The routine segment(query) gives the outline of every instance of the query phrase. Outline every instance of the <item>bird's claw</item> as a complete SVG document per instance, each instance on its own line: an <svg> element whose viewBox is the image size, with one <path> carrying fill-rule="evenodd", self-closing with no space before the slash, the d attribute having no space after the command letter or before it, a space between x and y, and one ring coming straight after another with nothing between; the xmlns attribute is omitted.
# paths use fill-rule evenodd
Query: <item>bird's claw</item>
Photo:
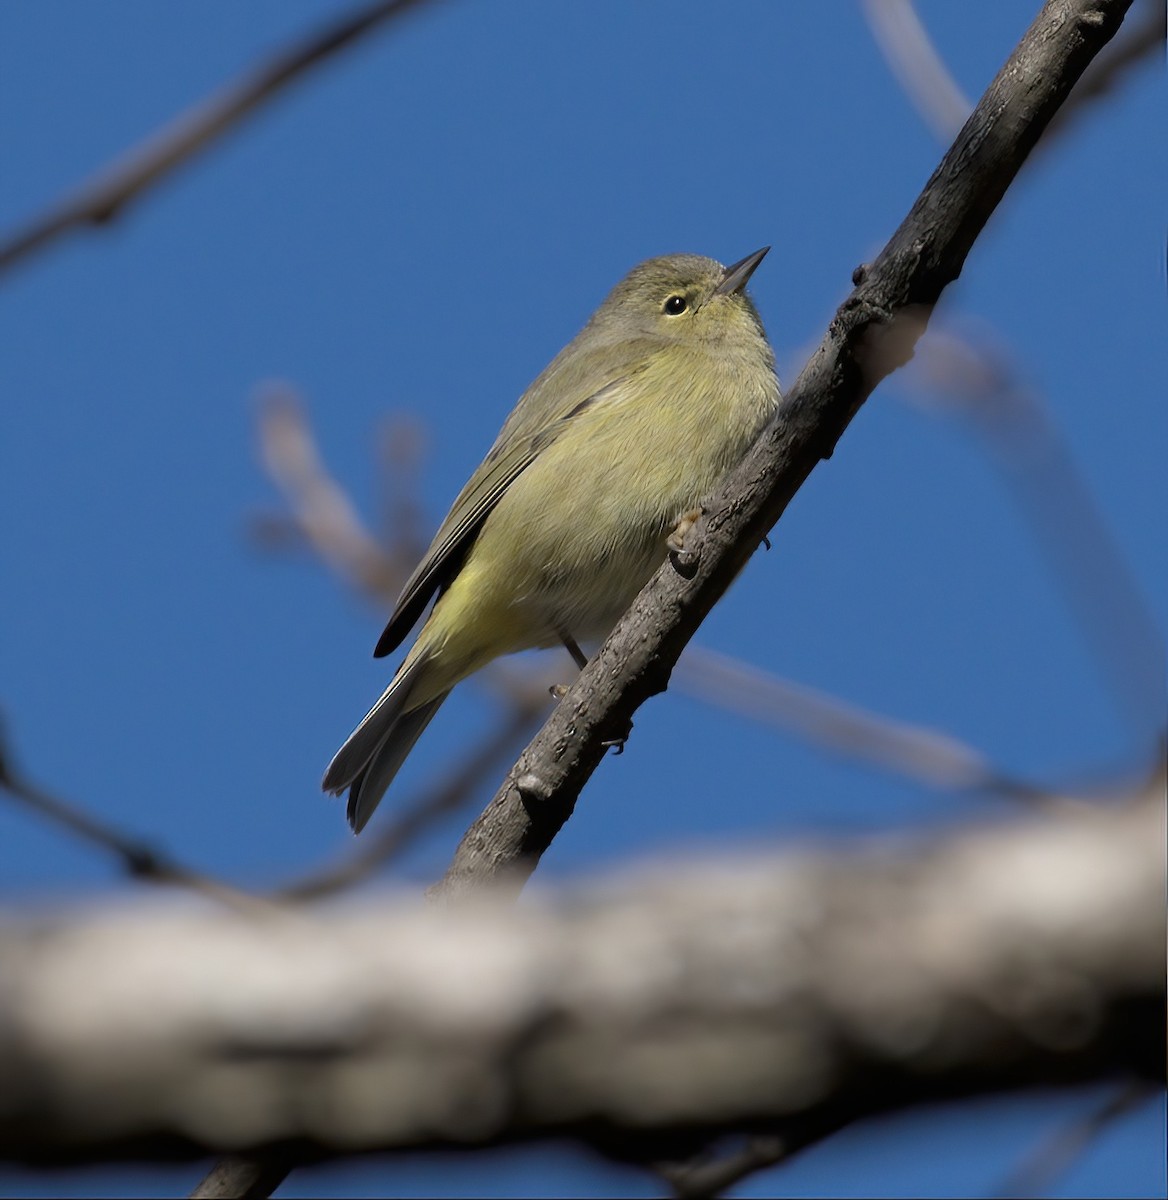
<svg viewBox="0 0 1168 1200"><path fill-rule="evenodd" d="M681 554L685 548L685 539L688 534L702 514L701 508L694 508L683 514L679 519L675 527L666 540L667 547L675 554Z"/></svg>

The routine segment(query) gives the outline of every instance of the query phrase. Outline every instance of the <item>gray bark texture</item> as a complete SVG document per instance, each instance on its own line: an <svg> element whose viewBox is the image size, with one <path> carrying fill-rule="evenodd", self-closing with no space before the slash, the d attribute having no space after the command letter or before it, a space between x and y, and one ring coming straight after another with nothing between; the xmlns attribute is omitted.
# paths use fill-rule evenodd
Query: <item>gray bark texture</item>
<svg viewBox="0 0 1168 1200"><path fill-rule="evenodd" d="M439 907L398 896L326 910L229 911L197 901L24 916L0 927L0 1152L9 1160L52 1162L274 1152L289 1164L359 1152L447 1148L570 1136L630 1160L668 1157L722 1132L766 1129L798 1141L861 1117L947 1098L1105 1078L1164 1077L1164 807L1159 784L1142 799L1094 808L1066 803L1049 816L914 840L894 839L833 851L811 849L714 862L661 864L571 892L538 891L517 908L503 887Z"/></svg>

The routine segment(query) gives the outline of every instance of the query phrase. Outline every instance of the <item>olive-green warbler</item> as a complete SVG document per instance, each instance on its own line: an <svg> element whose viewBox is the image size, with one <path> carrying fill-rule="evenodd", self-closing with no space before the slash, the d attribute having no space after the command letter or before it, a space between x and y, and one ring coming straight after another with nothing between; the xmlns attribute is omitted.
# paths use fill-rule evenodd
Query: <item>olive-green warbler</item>
<svg viewBox="0 0 1168 1200"><path fill-rule="evenodd" d="M699 503L741 458L781 400L773 353L745 286L769 247L725 268L705 256L669 255L640 263L616 286L577 336L563 349L517 402L485 459L458 496L421 562L405 585L374 654L381 657L398 648L436 592L438 599L390 685L334 757L324 776L323 789L336 795L349 788L348 819L355 832L363 828L413 745L455 685L502 654L563 643L582 666L578 642L604 638L699 512Z"/></svg>

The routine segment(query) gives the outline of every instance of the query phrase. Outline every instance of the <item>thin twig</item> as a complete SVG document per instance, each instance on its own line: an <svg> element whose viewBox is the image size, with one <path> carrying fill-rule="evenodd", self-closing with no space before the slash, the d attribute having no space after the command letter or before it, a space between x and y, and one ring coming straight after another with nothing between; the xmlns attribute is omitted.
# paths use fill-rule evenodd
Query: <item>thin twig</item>
<svg viewBox="0 0 1168 1200"><path fill-rule="evenodd" d="M413 427L396 428L385 447L392 466L383 473L389 494L385 535L376 538L362 521L350 496L324 463L302 396L288 385L270 386L261 393L257 409L261 461L287 502L288 516L265 523L265 539L295 540L310 549L327 568L362 597L378 604L389 603L421 552L416 535L418 524L410 477L416 464L418 435ZM707 702L783 728L837 753L867 761L930 785L946 789L991 791L1031 801L1044 791L1008 777L977 752L949 735L881 717L824 693L779 678L724 655L691 644L674 675L674 684ZM385 861L374 848L353 863ZM399 851L394 834L386 835L390 855ZM491 671L486 678L499 685L499 674ZM513 693L523 702L524 687Z"/></svg>
<svg viewBox="0 0 1168 1200"><path fill-rule="evenodd" d="M951 325L933 330L922 342L916 368L904 376L922 409L963 417L981 438L1056 578L1121 715L1143 742L1160 736L1165 684L1163 641L1139 588L1041 399L1022 382L1022 370L992 333L963 333Z"/></svg>
<svg viewBox="0 0 1168 1200"><path fill-rule="evenodd" d="M249 911L268 907L270 902L183 865L166 853L101 821L79 806L64 800L25 778L14 766L11 751L0 732L0 789L31 811L84 841L113 854L129 877L151 883L182 886L234 908Z"/></svg>
<svg viewBox="0 0 1168 1200"><path fill-rule="evenodd" d="M1040 145L1047 146L1065 131L1084 110L1094 107L1094 102L1110 94L1125 78L1131 69L1146 59L1152 59L1158 50L1162 61L1164 44L1168 38L1168 12L1161 0L1137 0L1138 18L1127 20L1120 36L1095 60L1071 93L1063 107L1048 127Z"/></svg>
<svg viewBox="0 0 1168 1200"><path fill-rule="evenodd" d="M271 385L259 395L257 428L263 465L285 498L289 512L282 525L266 524L267 538L292 537L313 551L326 567L360 595L379 604L390 602L421 551L416 539L417 517L410 478L417 461L418 433L410 426L387 439L386 456L391 465L383 474L389 494L385 534L378 539L364 525L350 496L324 463L302 396L288 385ZM831 696L779 678L736 660L691 644L674 674L674 684L707 702L783 728L838 753L872 763L938 788L995 792L1031 802L1045 794L1044 790L1006 776L977 752L949 735L881 717ZM386 860L374 848L352 863L368 863L370 868ZM398 853L397 837L391 830L386 843L389 855ZM574 658L581 669L587 662L577 646ZM498 683L497 672L486 677Z"/></svg>
<svg viewBox="0 0 1168 1200"><path fill-rule="evenodd" d="M257 432L262 462L268 474L280 490L288 506L294 527L331 570L360 594L383 603L391 602L413 563L413 547L380 543L367 529L346 492L324 466L301 396L287 385L270 385L259 394L257 406Z"/></svg>
<svg viewBox="0 0 1168 1200"><path fill-rule="evenodd" d="M951 140L972 107L932 41L911 0L862 0L862 7L876 43L889 66L926 124L941 143ZM1044 148L1065 131L1082 109L1114 90L1126 73L1165 42L1168 31L1168 15L1160 0L1143 0L1140 20L1128 21L1122 34L1091 64L1043 135L1041 144Z"/></svg>
<svg viewBox="0 0 1168 1200"><path fill-rule="evenodd" d="M383 424L377 434L379 498L376 506L378 535L381 543L392 548L397 560L403 563L403 580L424 555L430 540L427 518L419 501L420 465L424 461L427 440L425 424L417 414L393 413ZM394 593L383 598L390 607L396 602L398 587Z"/></svg>
<svg viewBox="0 0 1168 1200"><path fill-rule="evenodd" d="M671 686L755 720L775 725L844 757L854 758L936 788L958 791L990 791L1032 801L1043 794L1043 790L1006 776L975 750L954 737L932 729L886 718L814 689L774 675L736 659L690 643L671 677Z"/></svg>
<svg viewBox="0 0 1168 1200"><path fill-rule="evenodd" d="M228 1155L220 1159L190 1194L191 1200L267 1200L284 1181L298 1162L274 1151L261 1156Z"/></svg>
<svg viewBox="0 0 1168 1200"><path fill-rule="evenodd" d="M1135 1080L1121 1087L1096 1108L1057 1131L1038 1145L1004 1180L996 1194L1001 1200L1042 1195L1050 1190L1051 1186L1090 1146L1107 1127L1162 1090L1145 1081Z"/></svg>
<svg viewBox="0 0 1168 1200"><path fill-rule="evenodd" d="M0 243L0 272L73 228L99 227L111 220L178 166L198 153L242 120L245 116L317 64L350 45L382 23L398 17L419 6L425 0L377 0L298 43L191 108L90 179L69 196Z"/></svg>

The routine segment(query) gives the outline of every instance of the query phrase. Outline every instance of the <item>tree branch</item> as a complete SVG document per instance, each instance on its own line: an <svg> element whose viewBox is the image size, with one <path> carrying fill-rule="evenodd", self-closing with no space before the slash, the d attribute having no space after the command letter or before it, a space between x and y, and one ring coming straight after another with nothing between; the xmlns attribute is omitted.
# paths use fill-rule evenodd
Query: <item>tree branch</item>
<svg viewBox="0 0 1168 1200"><path fill-rule="evenodd" d="M29 780L16 768L11 751L0 726L0 792L51 823L78 838L111 854L128 877L156 884L182 886L226 904L247 909L265 906L268 901L183 864L166 852L120 830L88 812L85 808L65 800Z"/></svg>
<svg viewBox="0 0 1168 1200"><path fill-rule="evenodd" d="M915 369L906 373L905 384L924 383L921 407L964 419L981 440L1002 477L1062 593L1134 744L1142 751L1150 737L1161 737L1165 688L1164 648L1155 619L1082 474L1050 416L1043 398L1024 382L1024 373L1002 342L995 342L985 330L964 337L950 325L942 330L933 329L921 345Z"/></svg>
<svg viewBox="0 0 1168 1200"><path fill-rule="evenodd" d="M442 897L458 894L486 879L508 876L520 887L572 811L576 798L611 743L627 735L634 712L645 699L664 690L681 650L821 458L827 458L858 408L881 379L908 359L942 290L959 275L971 246L1040 136L1086 67L1118 29L1131 0L1049 0L990 86L899 229L872 265L857 270L855 290L838 311L824 339L786 397L774 421L706 508L706 515L694 531L694 547L662 566L518 761L489 805L467 832L446 874L431 892Z"/></svg>
<svg viewBox="0 0 1168 1200"><path fill-rule="evenodd" d="M801 1133L941 1099L1107 1078L1163 1077L1164 815L1161 777L1137 800L1105 809L1070 806L1056 816L920 841L659 868L514 907L504 891L485 889L470 904L426 905L409 896L362 908L242 914L221 909L61 910L0 925L0 1154L11 1160L61 1163L116 1158L194 1158L212 1151L276 1153L289 1163L367 1151L449 1148L572 1135L610 1154L644 1162L692 1151L694 1143L732 1130L766 1130L797 1146Z"/></svg>
<svg viewBox="0 0 1168 1200"><path fill-rule="evenodd" d="M974 749L949 734L927 727L879 715L816 689L770 673L752 665L690 643L671 676L671 686L753 720L771 725L836 755L943 790L992 792L1029 803L1039 800L1051 790L1007 775Z"/></svg>
<svg viewBox="0 0 1168 1200"><path fill-rule="evenodd" d="M294 46L193 107L129 152L23 229L0 242L0 272L73 228L105 225L179 165L197 154L257 107L311 67L360 38L382 22L402 15L424 0L377 0Z"/></svg>

